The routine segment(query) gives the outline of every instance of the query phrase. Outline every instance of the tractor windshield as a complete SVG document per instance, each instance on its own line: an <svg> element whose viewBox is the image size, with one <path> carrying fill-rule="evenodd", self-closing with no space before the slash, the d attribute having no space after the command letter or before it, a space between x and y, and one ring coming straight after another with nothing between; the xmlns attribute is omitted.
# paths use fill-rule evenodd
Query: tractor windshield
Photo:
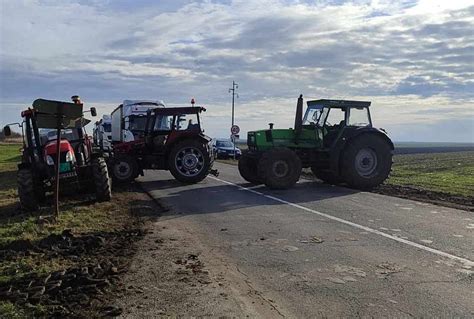
<svg viewBox="0 0 474 319"><path fill-rule="evenodd" d="M48 141L55 140L57 136L57 131L54 129L40 129L39 132L41 140L41 144L46 144ZM61 132L61 138L66 139L69 141L73 141L78 140L81 138L79 134L79 130L77 129L62 129Z"/></svg>
<svg viewBox="0 0 474 319"><path fill-rule="evenodd" d="M320 105L315 105L307 108L303 121L303 125L313 125L317 124L320 117L321 117L322 112L322 106Z"/></svg>
<svg viewBox="0 0 474 319"><path fill-rule="evenodd" d="M317 122L318 126L322 127L324 124L329 113L330 109L331 108L326 107L321 110L320 115Z"/></svg>

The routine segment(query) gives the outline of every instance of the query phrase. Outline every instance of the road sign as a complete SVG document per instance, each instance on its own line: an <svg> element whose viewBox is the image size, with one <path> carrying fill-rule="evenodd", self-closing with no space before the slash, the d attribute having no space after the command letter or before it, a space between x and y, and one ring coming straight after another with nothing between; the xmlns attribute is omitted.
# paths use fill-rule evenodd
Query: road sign
<svg viewBox="0 0 474 319"><path fill-rule="evenodd" d="M240 131L240 130L239 126L235 125L234 124L231 128L231 133L234 135L238 134Z"/></svg>

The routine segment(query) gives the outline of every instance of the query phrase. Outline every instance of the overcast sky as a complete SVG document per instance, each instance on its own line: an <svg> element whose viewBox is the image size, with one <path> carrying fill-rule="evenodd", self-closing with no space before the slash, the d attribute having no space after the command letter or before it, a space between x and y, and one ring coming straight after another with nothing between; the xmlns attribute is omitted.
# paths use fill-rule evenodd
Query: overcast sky
<svg viewBox="0 0 474 319"><path fill-rule="evenodd" d="M0 102L0 124L18 120L20 111L38 97L66 100L73 94L79 94L88 106L96 106L101 114L109 112L124 99L162 99L170 105L188 105L192 96L208 109L204 119L207 133L214 137L229 136L231 95L227 92L234 79L239 85L239 97L236 101L236 121L245 136L246 131L267 127L267 123L274 122L276 127L292 127L297 96L302 93L306 99L325 98L363 99L372 101L372 116L376 126L385 128L395 141L474 142L474 7L472 0L326 1L229 0L195 2L180 0L0 0L1 9Z"/></svg>

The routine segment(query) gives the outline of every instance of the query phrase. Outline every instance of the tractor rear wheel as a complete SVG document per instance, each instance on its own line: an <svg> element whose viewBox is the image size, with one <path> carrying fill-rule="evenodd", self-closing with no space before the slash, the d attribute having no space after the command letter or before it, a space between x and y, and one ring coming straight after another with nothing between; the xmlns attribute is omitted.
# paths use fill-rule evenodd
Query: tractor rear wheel
<svg viewBox="0 0 474 319"><path fill-rule="evenodd" d="M39 207L39 202L38 197L41 197L41 191L44 197L44 190L36 190L35 187L35 183L33 174L31 170L26 168L18 169L17 177L18 185L18 192L20 203L22 208L28 211L36 211Z"/></svg>
<svg viewBox="0 0 474 319"><path fill-rule="evenodd" d="M242 177L243 178L250 183L255 184L261 184L262 180L258 177L258 163L257 159L254 158L249 156L245 153L243 153L240 158L238 162L238 168L239 172Z"/></svg>
<svg viewBox="0 0 474 319"><path fill-rule="evenodd" d="M373 188L383 183L385 179L389 176L391 170L392 160L392 149L388 142L383 137L373 134L362 134L354 140L350 142L344 151L342 166L343 178L351 187L359 189L366 190Z"/></svg>
<svg viewBox="0 0 474 319"><path fill-rule="evenodd" d="M137 161L133 157L126 155L118 155L117 157L113 158L112 163L112 176L115 182L120 183L130 183L138 177L139 173L139 169Z"/></svg>
<svg viewBox="0 0 474 319"><path fill-rule="evenodd" d="M261 158L258 164L258 175L262 180L266 186L272 189L286 189L292 187L298 181L301 174L302 166L300 158L291 150L287 148L274 148L264 153Z"/></svg>
<svg viewBox="0 0 474 319"><path fill-rule="evenodd" d="M184 183L197 183L203 180L209 173L212 167L213 161L207 145L200 141L195 139L186 139L176 144L171 150L168 157L168 166L171 173L175 178L177 180Z"/></svg>
<svg viewBox="0 0 474 319"><path fill-rule="evenodd" d="M109 177L107 165L104 158L96 158L92 160L92 168L93 176L96 192L96 197L97 201L108 201L112 198L111 191L111 182Z"/></svg>
<svg viewBox="0 0 474 319"><path fill-rule="evenodd" d="M315 177L319 179L325 183L335 185L339 184L342 182L341 178L337 176L331 171L317 169L313 167L310 168L315 176Z"/></svg>

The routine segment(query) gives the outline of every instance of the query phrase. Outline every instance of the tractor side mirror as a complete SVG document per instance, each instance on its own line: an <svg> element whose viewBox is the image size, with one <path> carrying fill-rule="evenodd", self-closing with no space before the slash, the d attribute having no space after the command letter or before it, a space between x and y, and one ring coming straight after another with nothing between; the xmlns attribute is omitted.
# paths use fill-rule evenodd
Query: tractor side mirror
<svg viewBox="0 0 474 319"><path fill-rule="evenodd" d="M11 136L11 130L9 126L8 125L3 128L3 132L4 136Z"/></svg>
<svg viewBox="0 0 474 319"><path fill-rule="evenodd" d="M91 107L90 110L91 114L93 117L97 116L97 112L95 107Z"/></svg>

